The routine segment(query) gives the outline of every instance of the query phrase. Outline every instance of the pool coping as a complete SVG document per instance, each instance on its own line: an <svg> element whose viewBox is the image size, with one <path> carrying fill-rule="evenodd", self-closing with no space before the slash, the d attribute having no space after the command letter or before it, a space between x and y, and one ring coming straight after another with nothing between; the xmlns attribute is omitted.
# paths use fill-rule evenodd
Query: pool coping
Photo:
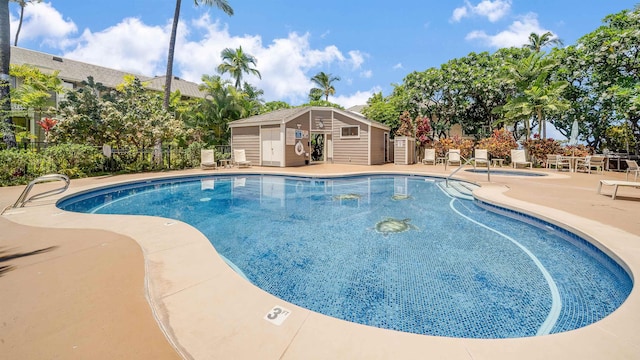
<svg viewBox="0 0 640 360"><path fill-rule="evenodd" d="M528 338L489 340L448 338L404 333L355 324L316 313L285 302L248 283L226 265L205 237L193 227L175 220L142 216L96 215L70 213L56 208L52 200L33 203L27 207L8 211L4 214L9 220L31 226L104 229L126 235L136 240L143 250L145 258L147 296L157 320L168 339L184 358L258 358L307 359L335 357L350 358L424 358L425 354L455 359L500 358L636 358L640 350L640 337L636 325L640 319L640 296L636 287L618 310L601 320L586 327L564 333ZM503 185L484 184L473 193L480 200L531 215L570 230L587 239L623 264L635 280L640 264L640 237L616 228L555 209L511 198L504 194L509 189ZM280 325L275 325L263 319L275 305L291 310L290 316ZM402 174L439 177L443 175L398 170L381 171L338 172L330 175ZM233 177L243 174L279 173L284 175L320 177L324 175L282 170L244 169L243 173L229 172ZM103 183L100 187L142 180L207 174L201 171L188 174L172 175L160 174L139 179ZM90 185L72 189L66 196L97 187ZM202 311L206 307L220 310Z"/></svg>

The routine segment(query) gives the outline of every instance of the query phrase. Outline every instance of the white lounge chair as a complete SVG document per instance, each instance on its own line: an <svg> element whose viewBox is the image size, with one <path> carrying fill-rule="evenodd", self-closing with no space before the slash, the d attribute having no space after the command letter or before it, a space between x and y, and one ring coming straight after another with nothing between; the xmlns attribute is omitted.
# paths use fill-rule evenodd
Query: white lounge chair
<svg viewBox="0 0 640 360"><path fill-rule="evenodd" d="M614 189L611 196L612 196L612 200L615 200L617 195L618 188L621 186L625 187L629 187L640 188L640 182L621 181L615 180L600 180L597 190L597 194L601 194L602 185L613 186L614 186Z"/></svg>
<svg viewBox="0 0 640 360"><path fill-rule="evenodd" d="M215 160L215 157L214 150L210 149L201 149L201 168L205 170L213 169L217 169L217 164Z"/></svg>
<svg viewBox="0 0 640 360"><path fill-rule="evenodd" d="M547 167L545 168L551 169L551 167L555 167L557 170L558 166L558 161L560 160L561 156L562 155L554 154L547 154L546 157L547 157L545 166Z"/></svg>
<svg viewBox="0 0 640 360"><path fill-rule="evenodd" d="M447 160L446 158L447 165L461 165L460 149L450 149L447 154Z"/></svg>
<svg viewBox="0 0 640 360"><path fill-rule="evenodd" d="M244 149L234 149L234 159L233 161L236 166L241 167L251 167L251 162L246 160L246 156L245 151Z"/></svg>
<svg viewBox="0 0 640 360"><path fill-rule="evenodd" d="M487 149L475 149L474 152L475 165L478 166L478 165L489 166L488 152Z"/></svg>
<svg viewBox="0 0 640 360"><path fill-rule="evenodd" d="M629 173L635 173L634 176L634 181L637 181L638 176L640 172L640 168L636 161L634 160L625 160L627 164L626 175L626 179L628 180Z"/></svg>
<svg viewBox="0 0 640 360"><path fill-rule="evenodd" d="M523 165L526 167L532 168L532 162L526 160L525 150L511 150L511 158L512 167L517 169L518 165Z"/></svg>
<svg viewBox="0 0 640 360"><path fill-rule="evenodd" d="M422 164L426 164L430 163L434 165L435 165L436 162L435 149L425 149L425 152L424 157L422 160Z"/></svg>

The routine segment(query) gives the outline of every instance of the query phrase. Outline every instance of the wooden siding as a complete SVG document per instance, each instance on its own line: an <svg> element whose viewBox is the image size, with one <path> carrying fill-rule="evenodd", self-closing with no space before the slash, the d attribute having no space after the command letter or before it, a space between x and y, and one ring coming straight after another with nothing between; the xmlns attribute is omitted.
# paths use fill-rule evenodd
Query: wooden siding
<svg viewBox="0 0 640 360"><path fill-rule="evenodd" d="M232 128L231 145L233 149L245 149L246 159L254 164L260 164L260 151L261 145L260 134L260 130L258 126L250 126L252 127L236 128Z"/></svg>
<svg viewBox="0 0 640 360"><path fill-rule="evenodd" d="M370 165L376 165L385 163L385 139L384 135L386 131L377 128L371 127L371 156Z"/></svg>
<svg viewBox="0 0 640 360"><path fill-rule="evenodd" d="M369 165L369 126L361 122L334 112L334 118L332 135L333 139L333 162L339 164ZM359 126L359 138L341 138L341 128L344 126Z"/></svg>
<svg viewBox="0 0 640 360"><path fill-rule="evenodd" d="M286 129L285 131L285 145L284 158L285 166L302 166L306 164L305 160L309 159L304 155L297 155L295 151L295 145L286 145ZM286 128L289 129L298 129L298 124L302 125L299 129L309 131L309 124L310 122L309 113L307 112L291 120L286 123ZM309 137L300 139L304 147L305 154L309 152Z"/></svg>

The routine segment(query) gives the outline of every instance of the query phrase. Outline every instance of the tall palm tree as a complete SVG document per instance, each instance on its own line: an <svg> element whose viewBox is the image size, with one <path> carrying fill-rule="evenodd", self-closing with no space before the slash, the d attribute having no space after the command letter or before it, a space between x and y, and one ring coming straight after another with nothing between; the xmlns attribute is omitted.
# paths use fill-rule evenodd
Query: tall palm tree
<svg viewBox="0 0 640 360"><path fill-rule="evenodd" d="M328 101L328 97L335 94L335 87L331 84L335 81L340 81L340 77L329 74L322 72L320 72L310 79L315 84L319 87L311 89L310 94L317 94L319 90L325 97L325 100Z"/></svg>
<svg viewBox="0 0 640 360"><path fill-rule="evenodd" d="M15 135L15 127L11 117L11 108L9 75L10 59L10 27L9 4L9 0L0 0L0 117L4 119L0 124L0 128L3 134L3 140L8 148L12 148L17 147Z"/></svg>
<svg viewBox="0 0 640 360"><path fill-rule="evenodd" d="M541 49L545 47L554 45L558 46L562 46L563 44L562 40L554 36L551 32L547 32L541 35L532 32L529 36L529 44L525 44L524 47L532 50L536 52L541 52Z"/></svg>
<svg viewBox="0 0 640 360"><path fill-rule="evenodd" d="M254 56L244 52L241 46L237 49L225 48L221 53L223 63L219 65L217 69L220 74L229 73L235 80L235 86L238 91L241 87L242 78L244 73L249 73L257 76L261 78L260 72L256 69L249 66L251 65L256 66L257 60Z"/></svg>
<svg viewBox="0 0 640 360"><path fill-rule="evenodd" d="M10 1L18 3L21 9L20 14L19 22L15 37L14 44L14 46L17 46L20 32L23 21L24 12L25 6L29 3L39 3L43 1L41 0L10 0Z"/></svg>
<svg viewBox="0 0 640 360"><path fill-rule="evenodd" d="M181 4L181 0L176 0L176 4L170 39L167 64L164 100L164 106L168 111L170 104L171 84L173 76L173 61L175 49L176 36L177 28L179 20ZM198 6L202 4L210 6L214 5L229 15L233 15L233 10L226 0L194 0L194 4ZM6 0L0 0L1 2Z"/></svg>

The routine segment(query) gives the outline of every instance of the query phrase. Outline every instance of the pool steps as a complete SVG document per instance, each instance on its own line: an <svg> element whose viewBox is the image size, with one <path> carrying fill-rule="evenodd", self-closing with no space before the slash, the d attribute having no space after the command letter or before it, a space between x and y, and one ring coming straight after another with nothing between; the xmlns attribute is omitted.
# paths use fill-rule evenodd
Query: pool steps
<svg viewBox="0 0 640 360"><path fill-rule="evenodd" d="M449 181L448 188L445 182L438 182L437 184L440 189L447 194L452 197L467 200L474 200L472 193L474 189L479 188L479 186L470 183L457 181Z"/></svg>

